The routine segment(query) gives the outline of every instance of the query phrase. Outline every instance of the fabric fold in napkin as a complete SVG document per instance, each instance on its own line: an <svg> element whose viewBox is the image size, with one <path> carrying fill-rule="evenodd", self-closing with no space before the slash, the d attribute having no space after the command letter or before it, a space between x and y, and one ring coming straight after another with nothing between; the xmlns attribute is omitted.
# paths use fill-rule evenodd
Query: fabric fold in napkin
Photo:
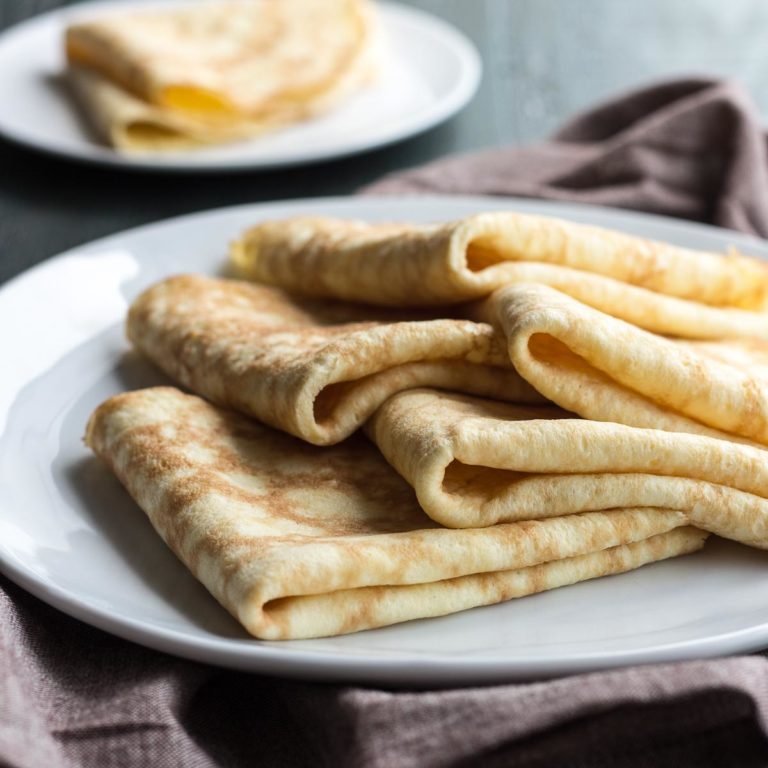
<svg viewBox="0 0 768 768"><path fill-rule="evenodd" d="M707 437L577 419L553 406L524 406L428 390L410 390L389 398L365 428L390 463L413 486L423 510L438 523L455 528L491 526L501 522L542 519L582 512L627 507L672 509L685 512L689 524L751 546L768 549L768 451Z"/></svg>
<svg viewBox="0 0 768 768"><path fill-rule="evenodd" d="M306 638L346 633L418 618L431 617L498 602L637 567L700 549L707 534L688 525L684 512L628 509L465 530L436 527L420 508L409 486L387 465L373 445L361 439L322 450L168 387L117 395L99 407L89 422L86 439L92 450L105 459L172 550L249 632L264 639Z"/></svg>
<svg viewBox="0 0 768 768"><path fill-rule="evenodd" d="M383 305L408 306L446 305L486 296L499 287L526 281L548 285L600 310L656 332L694 338L749 336L768 338L768 269L764 263L731 252L727 254L705 253L582 224L515 212L481 213L452 223L431 225L380 224L312 217L263 222L250 229L232 246L232 261L242 276L303 294Z"/></svg>
<svg viewBox="0 0 768 768"><path fill-rule="evenodd" d="M133 344L176 381L221 404L233 407L314 444L336 443L358 429L384 400L395 392L418 386L432 386L522 402L539 402L544 399L512 370L503 339L488 324L409 313L327 302L297 300L278 290L236 281L191 275L169 278L148 289L133 302L128 315L127 332Z"/></svg>

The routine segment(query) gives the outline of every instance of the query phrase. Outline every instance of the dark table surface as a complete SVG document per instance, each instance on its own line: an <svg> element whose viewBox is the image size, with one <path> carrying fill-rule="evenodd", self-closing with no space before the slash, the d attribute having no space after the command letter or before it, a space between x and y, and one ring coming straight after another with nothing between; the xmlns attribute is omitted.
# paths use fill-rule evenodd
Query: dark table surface
<svg viewBox="0 0 768 768"><path fill-rule="evenodd" d="M420 164L441 155L507 143L531 142L547 137L568 115L616 92L668 76L702 74L737 77L748 85L760 107L768 113L768 52L763 31L768 27L768 4L762 0L653 0L625 2L614 0L409 0L410 4L438 14L466 32L480 50L486 71L476 97L461 114L439 127L400 144L349 159L285 171L192 175L167 175L100 169L40 155L0 141L0 283L55 253L106 234L173 215L239 203L311 196L346 194L390 171ZM70 3L65 0L0 0L0 29L41 12Z"/></svg>

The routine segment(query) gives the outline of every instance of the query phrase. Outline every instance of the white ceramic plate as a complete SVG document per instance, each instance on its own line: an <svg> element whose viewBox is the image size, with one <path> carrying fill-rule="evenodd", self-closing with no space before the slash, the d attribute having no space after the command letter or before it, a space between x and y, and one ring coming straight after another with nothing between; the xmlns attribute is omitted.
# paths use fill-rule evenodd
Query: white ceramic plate
<svg viewBox="0 0 768 768"><path fill-rule="evenodd" d="M768 645L768 554L712 538L702 553L648 566L638 571L443 618L424 620L338 638L285 642L259 642L250 638L168 551L140 511L107 470L81 444L84 425L93 408L112 394L165 381L151 366L130 353L121 331L126 307L141 289L166 275L187 271L217 273L225 263L225 243L258 219L308 214L426 222L451 219L482 210L511 209L556 215L695 247L721 250L730 245L767 258L768 247L764 242L705 226L604 209L506 199L429 197L408 199L328 199L239 207L184 217L119 234L51 259L0 289L0 361L0 569L19 584L61 610L108 631L166 652L241 669L309 678L420 686L482 683L568 673L611 666L745 651Z"/></svg>
<svg viewBox="0 0 768 768"><path fill-rule="evenodd" d="M56 76L63 70L62 34L65 27L72 19L148 6L182 4L190 0L132 0L128 2L89 3L44 14L7 30L0 38L0 128L0 135L36 149L84 161L120 167L182 171L263 169L301 164L344 156L375 148L412 136L442 122L463 107L476 91L481 71L480 59L471 43L455 29L439 19L412 8L388 3L377 3L387 41L387 62L378 81L327 115L254 140L214 148L160 155L124 156L100 144L84 124Z"/></svg>

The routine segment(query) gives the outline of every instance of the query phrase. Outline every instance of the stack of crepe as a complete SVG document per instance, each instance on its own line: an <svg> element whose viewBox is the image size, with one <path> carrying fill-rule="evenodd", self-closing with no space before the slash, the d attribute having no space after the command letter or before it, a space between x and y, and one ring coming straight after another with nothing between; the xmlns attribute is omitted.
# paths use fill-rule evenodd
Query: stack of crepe
<svg viewBox="0 0 768 768"><path fill-rule="evenodd" d="M222 604L257 638L282 639L337 634L462 610L622 571L697 550L709 534L768 549L768 271L763 264L737 254L703 253L566 222L517 214L485 214L442 226L383 225L310 218L262 223L243 235L231 251L241 280L186 275L169 278L143 292L130 308L127 327L132 343L188 391L159 388L119 395L98 408L88 425L87 442L110 465L171 548Z"/></svg>
<svg viewBox="0 0 768 768"><path fill-rule="evenodd" d="M66 32L67 78L89 122L105 140L121 151L161 151L190 148L254 136L323 112L338 104L372 78L376 64L376 35L369 0L222 0L218 2L194 2L181 7L120 14L112 13L70 26Z"/></svg>

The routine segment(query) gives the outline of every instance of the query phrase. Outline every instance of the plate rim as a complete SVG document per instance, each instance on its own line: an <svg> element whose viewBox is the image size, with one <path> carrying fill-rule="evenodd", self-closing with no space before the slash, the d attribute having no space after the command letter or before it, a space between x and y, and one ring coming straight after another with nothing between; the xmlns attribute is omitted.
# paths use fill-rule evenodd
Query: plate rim
<svg viewBox="0 0 768 768"><path fill-rule="evenodd" d="M646 648L575 653L555 659L526 660L525 656L486 655L468 660L459 653L430 658L405 652L392 659L365 651L346 655L303 649L286 650L254 640L233 641L247 643L247 649L231 648L231 638L196 638L170 628L144 624L140 619L115 615L70 591L43 579L6 551L0 540L0 571L24 590L66 614L109 633L156 650L200 662L254 672L294 678L367 683L397 688L417 684L434 688L553 677L622 666L673 661L755 650L768 645L768 621L702 638L674 641ZM123 238L147 235L157 229L182 225L188 220L231 215L265 215L270 209L354 205L375 207L392 203L391 196L367 196L304 198L229 206L189 213L122 230L56 254L0 285L0 308L21 282L40 278L59 261L73 255L89 255ZM587 215L593 211L618 223L624 220L663 224L683 233L725 234L736 243L768 245L765 240L711 225L675 219L671 217L593 205L517 197L410 195L397 197L428 207L443 204L485 206L492 210L495 204L544 207L557 217L572 209ZM6 429L0 430L0 446L6 437Z"/></svg>
<svg viewBox="0 0 768 768"><path fill-rule="evenodd" d="M109 147L95 144L82 148L46 144L0 119L0 138L46 156L59 158L72 162L127 171L190 174L256 172L312 165L355 156L380 149L419 135L441 124L461 111L476 94L481 82L483 69L481 56L469 36L447 21L427 11L391 0L374 0L385 25L387 13L416 27L427 28L438 33L443 44L447 45L462 63L460 77L446 95L437 100L433 106L418 119L403 125L396 131L370 139L349 142L346 146L299 154L289 158L240 160L236 157L223 160L190 153L158 161L150 156L121 154ZM86 7L125 6L157 3L153 0L122 0L114 4L106 0L81 0L74 4L46 11L23 20L0 31L0 51L17 36L27 33L36 26L62 19ZM171 0L179 5L190 0Z"/></svg>

